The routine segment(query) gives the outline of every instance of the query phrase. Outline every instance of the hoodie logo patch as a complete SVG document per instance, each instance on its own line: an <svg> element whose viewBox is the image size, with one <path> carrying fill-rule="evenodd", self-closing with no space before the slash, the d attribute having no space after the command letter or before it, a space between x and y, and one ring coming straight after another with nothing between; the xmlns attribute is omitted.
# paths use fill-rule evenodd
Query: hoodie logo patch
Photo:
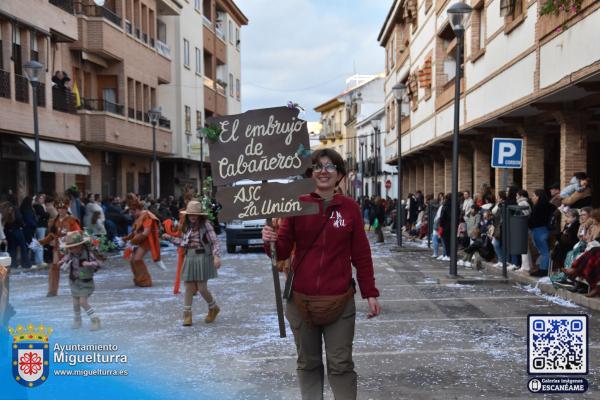
<svg viewBox="0 0 600 400"><path fill-rule="evenodd" d="M346 227L345 221L339 211L333 211L331 215L330 219L334 220L333 225L336 228Z"/></svg>

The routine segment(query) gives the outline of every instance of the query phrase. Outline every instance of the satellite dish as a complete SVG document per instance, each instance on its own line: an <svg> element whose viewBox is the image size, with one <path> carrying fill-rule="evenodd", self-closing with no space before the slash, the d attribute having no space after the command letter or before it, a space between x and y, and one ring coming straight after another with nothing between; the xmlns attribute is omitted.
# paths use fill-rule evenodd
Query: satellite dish
<svg viewBox="0 0 600 400"><path fill-rule="evenodd" d="M104 6L105 2L105 0L94 0L94 3L99 6Z"/></svg>

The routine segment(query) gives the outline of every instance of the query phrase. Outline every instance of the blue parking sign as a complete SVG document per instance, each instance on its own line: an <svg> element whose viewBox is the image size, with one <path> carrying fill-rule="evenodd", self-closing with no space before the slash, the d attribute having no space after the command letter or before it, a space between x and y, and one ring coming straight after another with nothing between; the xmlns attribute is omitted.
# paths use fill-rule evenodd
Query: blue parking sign
<svg viewBox="0 0 600 400"><path fill-rule="evenodd" d="M522 157L523 139L505 138L493 138L491 163L493 168L507 168L518 169L522 168Z"/></svg>

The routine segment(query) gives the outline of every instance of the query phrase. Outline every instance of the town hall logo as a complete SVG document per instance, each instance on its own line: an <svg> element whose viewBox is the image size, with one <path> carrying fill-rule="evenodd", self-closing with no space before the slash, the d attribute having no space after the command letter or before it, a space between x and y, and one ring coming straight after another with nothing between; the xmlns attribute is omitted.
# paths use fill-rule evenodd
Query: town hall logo
<svg viewBox="0 0 600 400"><path fill-rule="evenodd" d="M53 332L52 328L41 325L36 328L32 323L25 328L19 324L15 329L9 326L9 332L13 336L12 351L12 371L15 381L24 386L31 388L38 386L45 382L49 376L49 347L48 338Z"/></svg>

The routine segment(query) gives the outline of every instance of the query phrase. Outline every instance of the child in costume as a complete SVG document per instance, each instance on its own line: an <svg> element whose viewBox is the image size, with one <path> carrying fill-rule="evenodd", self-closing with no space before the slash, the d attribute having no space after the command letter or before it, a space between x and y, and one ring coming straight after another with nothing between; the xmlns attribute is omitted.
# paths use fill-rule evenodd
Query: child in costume
<svg viewBox="0 0 600 400"><path fill-rule="evenodd" d="M69 283L73 299L74 319L72 329L79 329L82 323L81 314L81 308L84 309L90 318L92 324L90 330L95 331L100 329L100 320L95 314L95 312L88 302L88 298L94 292L94 283L93 276L101 264L89 244L89 238L85 236L82 231L73 231L67 233L61 246L67 253L60 261L61 269L69 271Z"/></svg>
<svg viewBox="0 0 600 400"><path fill-rule="evenodd" d="M52 263L49 269L48 276L48 289L47 296L49 297L57 295L60 278L60 269L58 265L60 257L60 242L68 232L81 230L79 221L68 213L69 207L69 202L65 200L57 199L54 204L58 214L53 220L49 221L48 228L49 232L44 239L38 241L42 245L51 245L53 249L52 252Z"/></svg>
<svg viewBox="0 0 600 400"><path fill-rule="evenodd" d="M122 239L128 241L134 247L125 252L125 258L129 258L132 271L134 284L140 287L152 287L152 279L147 266L143 259L146 253L150 250L153 261L160 262L159 220L152 212L143 209L143 204L134 193L129 193L126 200L130 212L135 219L133 224L131 233Z"/></svg>
<svg viewBox="0 0 600 400"><path fill-rule="evenodd" d="M185 290L183 320L183 326L192 326L192 304L194 293L199 292L208 304L208 314L205 319L205 323L213 323L220 310L208 288L207 281L217 277L217 270L221 266L219 242L210 221L206 218L208 214L204 210L201 203L197 201L189 201L185 211L180 212L186 216L181 231L181 237L175 237L166 233L162 236L185 250L182 272L182 277L184 281Z"/></svg>

